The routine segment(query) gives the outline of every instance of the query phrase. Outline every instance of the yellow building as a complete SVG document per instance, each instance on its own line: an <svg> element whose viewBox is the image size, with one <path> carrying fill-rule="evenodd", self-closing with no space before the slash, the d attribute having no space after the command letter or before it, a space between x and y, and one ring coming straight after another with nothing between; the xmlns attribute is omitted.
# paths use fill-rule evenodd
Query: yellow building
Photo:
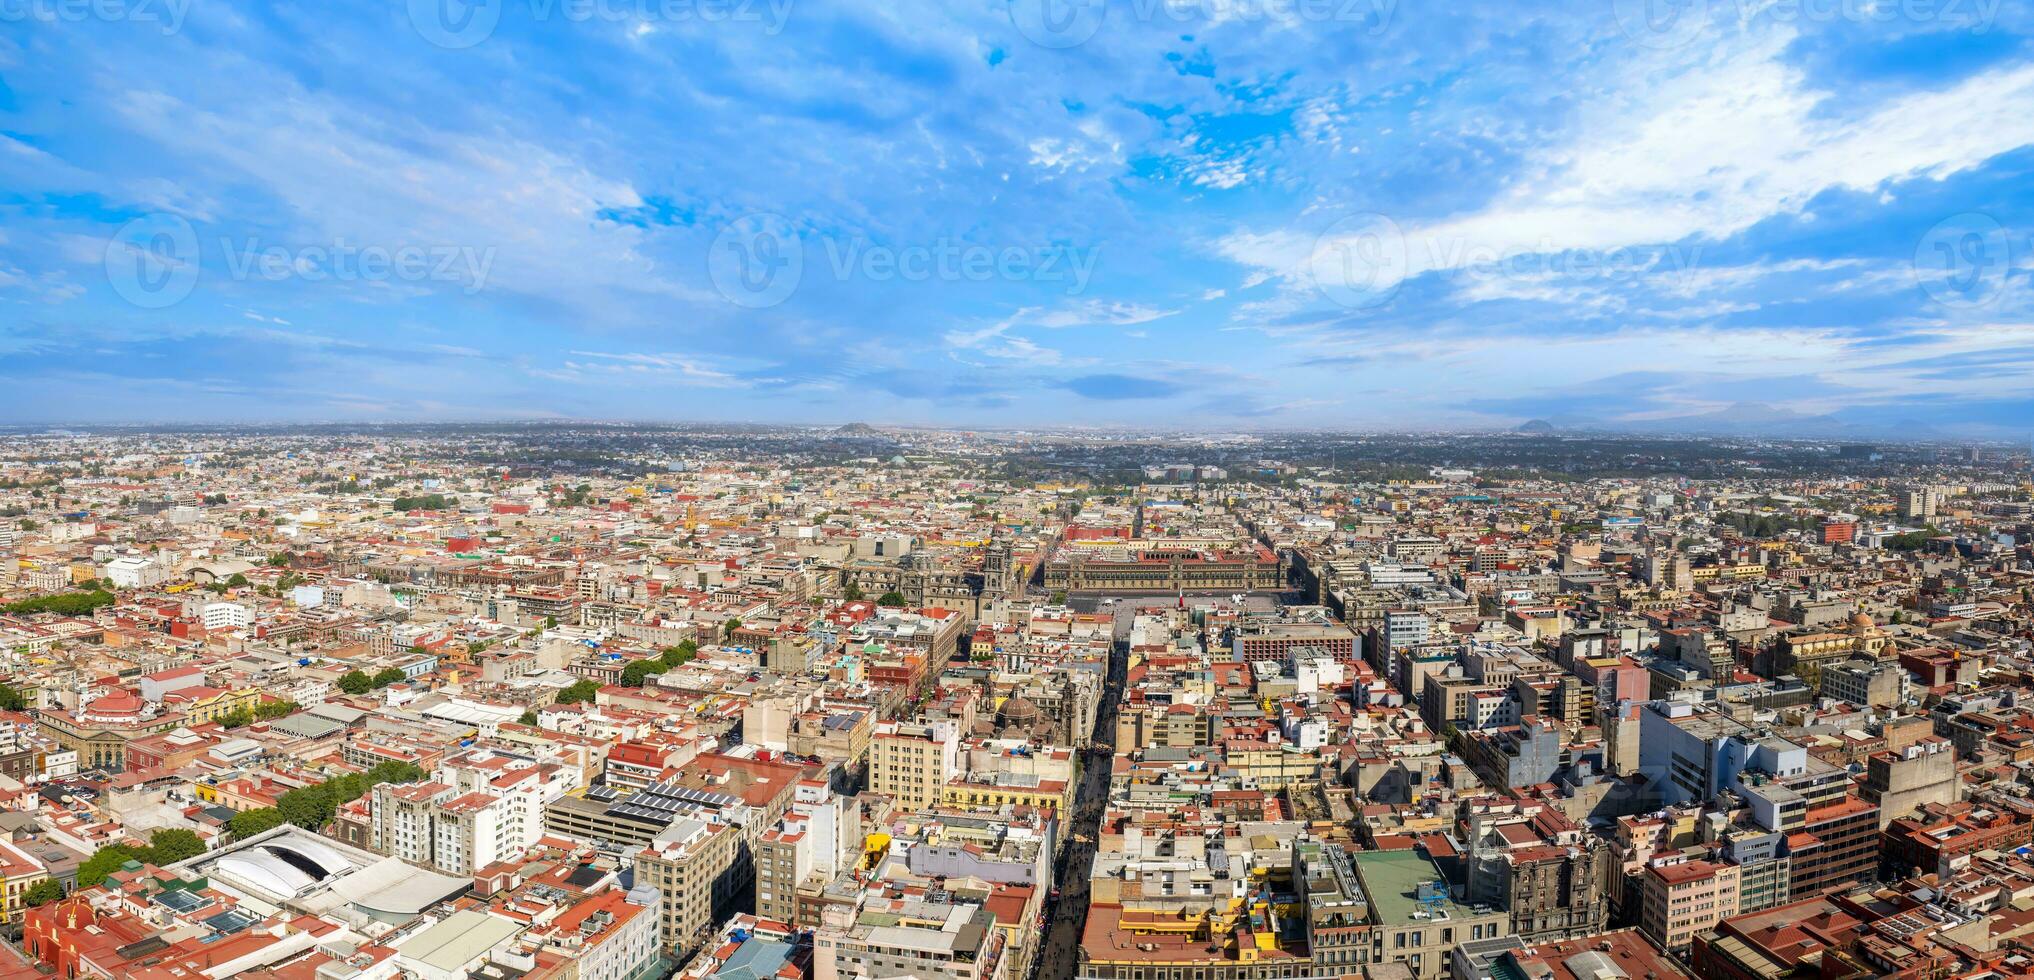
<svg viewBox="0 0 2034 980"><path fill-rule="evenodd" d="M884 723L878 727L869 745L870 790L893 798L903 810L925 810L943 802L948 779L958 771L958 732L950 723L924 724Z"/></svg>
<svg viewBox="0 0 2034 980"><path fill-rule="evenodd" d="M1818 689L1823 667L1859 654L1881 659L1890 642L1890 637L1861 612L1852 616L1845 631L1791 635L1782 639L1778 657L1778 668L1799 677L1810 689Z"/></svg>
<svg viewBox="0 0 2034 980"><path fill-rule="evenodd" d="M966 779L949 782L944 788L943 802L950 806L981 807L999 807L1006 804L1031 806L1037 808L1051 808L1060 813L1069 812L1072 803L1073 787L1067 780L1043 779L1015 773L993 773L988 780Z"/></svg>
<svg viewBox="0 0 2034 980"><path fill-rule="evenodd" d="M260 690L253 688L230 690L200 687L171 692L164 697L165 706L181 712L189 724L212 722L243 708L251 714L260 699Z"/></svg>
<svg viewBox="0 0 2034 980"><path fill-rule="evenodd" d="M40 862L10 842L0 841L0 922L17 923L26 907L25 896L30 888L49 877L47 868Z"/></svg>
<svg viewBox="0 0 2034 980"><path fill-rule="evenodd" d="M1224 764L1245 778L1253 778L1259 788L1269 791L1284 787L1290 783L1314 779L1320 759L1313 753L1277 744L1231 739L1224 742Z"/></svg>

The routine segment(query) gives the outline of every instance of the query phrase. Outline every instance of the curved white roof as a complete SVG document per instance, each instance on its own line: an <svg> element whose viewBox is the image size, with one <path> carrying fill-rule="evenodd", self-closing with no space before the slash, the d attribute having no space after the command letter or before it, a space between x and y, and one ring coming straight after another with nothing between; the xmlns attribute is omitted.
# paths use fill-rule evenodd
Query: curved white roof
<svg viewBox="0 0 2034 980"><path fill-rule="evenodd" d="M355 864L337 851L303 835L292 834L269 839L221 857L214 866L216 870L240 879L248 884L284 898L295 897L330 879L354 869Z"/></svg>
<svg viewBox="0 0 2034 980"><path fill-rule="evenodd" d="M255 887L282 897L294 897L321 881L261 849L227 855L214 864L215 871L225 873Z"/></svg>

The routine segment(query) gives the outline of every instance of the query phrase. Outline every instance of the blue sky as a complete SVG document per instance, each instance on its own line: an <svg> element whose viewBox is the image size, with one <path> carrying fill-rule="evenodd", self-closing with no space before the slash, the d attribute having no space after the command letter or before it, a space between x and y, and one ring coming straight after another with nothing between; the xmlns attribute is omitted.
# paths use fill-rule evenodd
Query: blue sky
<svg viewBox="0 0 2034 980"><path fill-rule="evenodd" d="M1751 0L1413 5L1386 0L962 0L852 4L806 0L392 0L334 3L119 0L105 17L51 0L19 0L0 11L0 421L580 418L1251 427L1485 428L1538 417L1583 425L1653 424L1716 413L1828 416L1859 427L2022 437L2033 428L2034 64L2028 9L1982 0L1774 3Z"/></svg>

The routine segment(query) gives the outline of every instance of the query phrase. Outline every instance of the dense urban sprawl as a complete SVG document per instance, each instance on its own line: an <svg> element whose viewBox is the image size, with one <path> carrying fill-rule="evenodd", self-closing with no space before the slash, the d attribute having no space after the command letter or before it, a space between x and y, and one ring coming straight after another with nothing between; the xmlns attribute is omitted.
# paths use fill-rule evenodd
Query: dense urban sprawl
<svg viewBox="0 0 2034 980"><path fill-rule="evenodd" d="M1175 437L877 429L453 428L14 434L0 445L0 973L67 978L892 980L1612 980L2034 977L2034 684L2034 504L2027 452L2015 448L1648 439L1528 431L1471 437Z"/></svg>

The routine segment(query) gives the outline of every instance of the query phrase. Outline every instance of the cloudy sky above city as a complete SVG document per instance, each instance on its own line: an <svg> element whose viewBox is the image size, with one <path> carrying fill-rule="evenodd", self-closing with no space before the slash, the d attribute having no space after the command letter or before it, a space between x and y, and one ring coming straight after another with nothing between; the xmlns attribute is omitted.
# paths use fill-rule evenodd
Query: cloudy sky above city
<svg viewBox="0 0 2034 980"><path fill-rule="evenodd" d="M1685 426L1712 419L2023 437L2033 430L2034 28L2028 8L1985 2L1586 4L1523 12L1516 3L1414 5L1372 0L817 3L810 0L534 0L239 4L205 0L127 0L110 20L52 2L10 6L0 36L0 421L575 418L1274 427Z"/></svg>

